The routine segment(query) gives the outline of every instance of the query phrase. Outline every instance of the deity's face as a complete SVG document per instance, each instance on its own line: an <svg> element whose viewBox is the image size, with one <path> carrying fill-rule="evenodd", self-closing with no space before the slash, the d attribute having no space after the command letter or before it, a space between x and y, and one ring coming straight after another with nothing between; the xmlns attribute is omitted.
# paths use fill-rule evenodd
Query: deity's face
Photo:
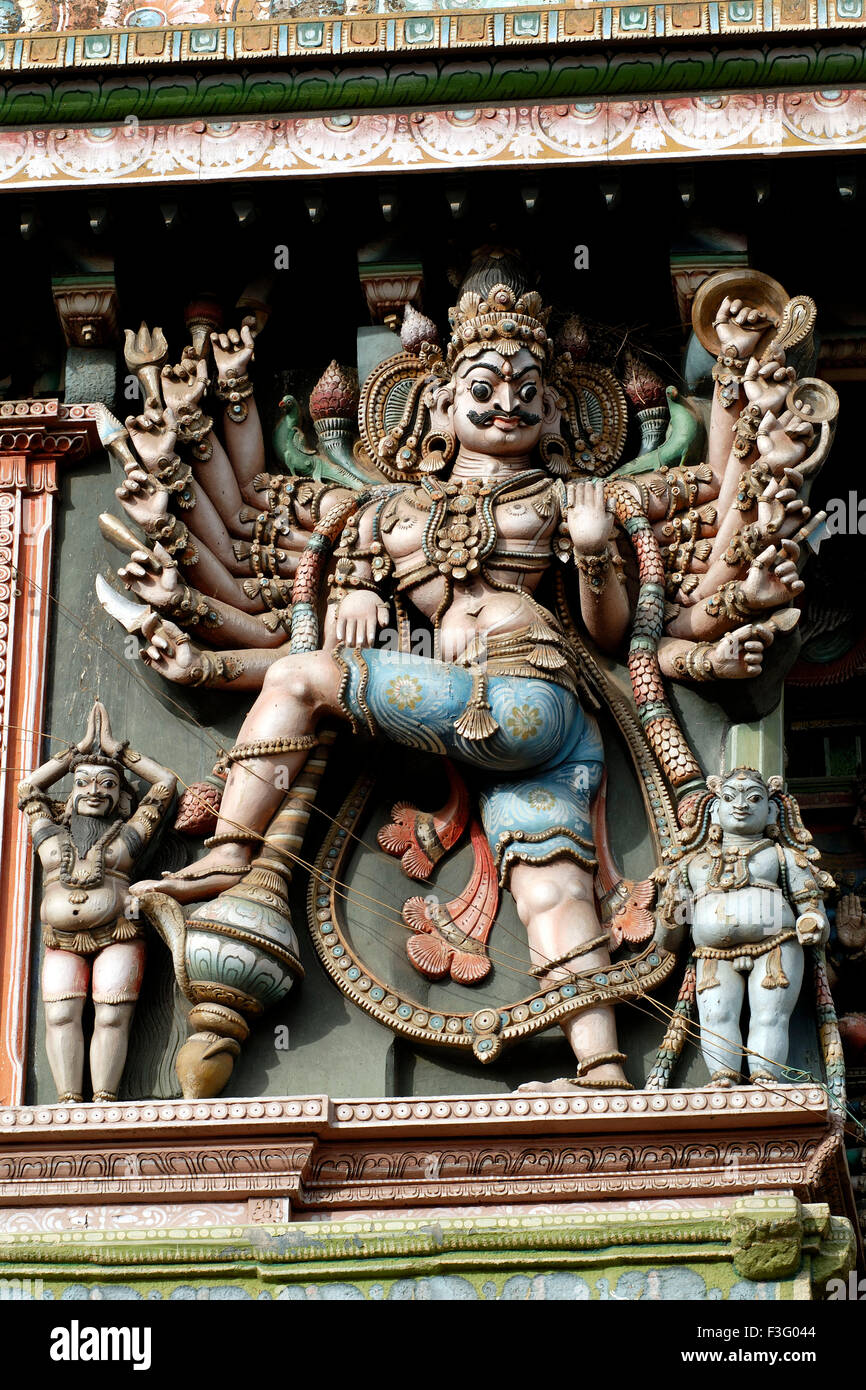
<svg viewBox="0 0 866 1390"><path fill-rule="evenodd" d="M461 447L480 454L504 458L528 455L538 442L544 427L543 380L540 366L536 358L524 347L513 356L507 358L491 348L472 359L464 358L457 363L453 379L453 429Z"/></svg>
<svg viewBox="0 0 866 1390"><path fill-rule="evenodd" d="M760 782L750 777L732 777L723 782L718 801L718 818L723 832L744 836L762 835L771 819L768 789Z"/></svg>
<svg viewBox="0 0 866 1390"><path fill-rule="evenodd" d="M119 774L112 769L104 766L81 764L74 773L71 803L73 812L83 816L109 816L117 807L121 791Z"/></svg>

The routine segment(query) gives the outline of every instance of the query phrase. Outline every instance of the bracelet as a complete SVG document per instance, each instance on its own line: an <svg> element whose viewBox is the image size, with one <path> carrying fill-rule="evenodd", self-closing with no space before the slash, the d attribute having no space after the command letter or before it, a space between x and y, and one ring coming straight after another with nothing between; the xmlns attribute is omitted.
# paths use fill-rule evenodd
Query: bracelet
<svg viewBox="0 0 866 1390"><path fill-rule="evenodd" d="M756 524L749 524L734 534L728 547L723 556L724 563L733 568L743 564L750 564L764 547L764 540L759 529Z"/></svg>
<svg viewBox="0 0 866 1390"><path fill-rule="evenodd" d="M705 603L705 610L708 615L716 618L720 617L732 620L736 620L751 615L752 609L743 596L741 582L737 580L725 582Z"/></svg>
<svg viewBox="0 0 866 1390"><path fill-rule="evenodd" d="M574 561L579 572L586 577L588 587L593 594L598 595L603 591L609 575L611 566L611 556L609 550L605 550L598 554L584 555L574 551Z"/></svg>
<svg viewBox="0 0 866 1390"><path fill-rule="evenodd" d="M46 793L40 791L29 783L23 781L18 788L18 809L30 819L40 816L50 815L50 801Z"/></svg>
<svg viewBox="0 0 866 1390"><path fill-rule="evenodd" d="M334 575L329 577L328 582L332 589L331 598L336 599L341 599L346 597L350 591L366 591L378 594L377 580L352 574L346 575Z"/></svg>
<svg viewBox="0 0 866 1390"><path fill-rule="evenodd" d="M219 399L231 402L240 400L249 397L253 392L253 386L249 375L229 378L219 378L213 390Z"/></svg>
<svg viewBox="0 0 866 1390"><path fill-rule="evenodd" d="M169 554L180 559L183 564L192 565L198 562L198 550L190 538L188 529L175 514L171 514L164 518L143 522L142 529L149 538L158 541Z"/></svg>
<svg viewBox="0 0 866 1390"><path fill-rule="evenodd" d="M718 386L721 400L725 408L729 408L738 399L742 376L746 366L746 362L722 351L718 355L716 363L712 370L712 377Z"/></svg>
<svg viewBox="0 0 866 1390"><path fill-rule="evenodd" d="M191 668L191 677L187 684L194 686L200 686L218 679L224 679L229 682L235 680L243 673L245 668L242 659L234 656L226 656L212 651L199 651L199 664Z"/></svg>
<svg viewBox="0 0 866 1390"><path fill-rule="evenodd" d="M744 458L751 452L756 440L761 420L761 412L756 404L750 403L744 407L734 427L733 454L739 458Z"/></svg>
<svg viewBox="0 0 866 1390"><path fill-rule="evenodd" d="M714 679L715 675L710 654L713 644L709 643L700 643L686 651L684 663L687 676L695 682L702 682Z"/></svg>
<svg viewBox="0 0 866 1390"><path fill-rule="evenodd" d="M185 443L197 443L204 439L213 427L213 420L199 408L191 411L187 416L178 418L177 431L177 439Z"/></svg>
<svg viewBox="0 0 866 1390"><path fill-rule="evenodd" d="M702 463L694 467L687 468L681 467L672 468L664 467L659 471L665 476L665 483L668 493L668 503L665 516L669 520L676 512L692 507L697 498L701 483L708 483L712 481L712 470L708 464Z"/></svg>
<svg viewBox="0 0 866 1390"><path fill-rule="evenodd" d="M732 505L741 512L747 512L753 509L757 500L763 492L772 475L768 466L760 458L748 469L741 476L736 497Z"/></svg>
<svg viewBox="0 0 866 1390"><path fill-rule="evenodd" d="M248 408L244 401L253 394L253 385L248 375L223 381L219 380L214 389L215 393L219 399L223 400L227 404L226 418L235 423L242 423L248 418Z"/></svg>
<svg viewBox="0 0 866 1390"><path fill-rule="evenodd" d="M198 591L187 585L182 585L180 594L163 608L172 617L191 619L196 623L211 627L222 626L222 619L218 612L210 607L209 601Z"/></svg>
<svg viewBox="0 0 866 1390"><path fill-rule="evenodd" d="M164 465L152 475L165 490L175 493L178 505L183 509L190 509L196 504L191 488L191 466L185 463L176 455L162 457L158 462Z"/></svg>

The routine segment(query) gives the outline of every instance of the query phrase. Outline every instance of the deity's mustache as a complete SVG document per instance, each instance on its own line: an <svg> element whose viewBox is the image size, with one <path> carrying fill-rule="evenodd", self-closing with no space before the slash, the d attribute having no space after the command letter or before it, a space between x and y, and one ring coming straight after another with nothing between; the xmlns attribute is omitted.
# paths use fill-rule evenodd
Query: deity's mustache
<svg viewBox="0 0 866 1390"><path fill-rule="evenodd" d="M529 426L534 426L540 422L542 417L526 410L516 409L508 411L497 408L486 412L476 412L472 410L467 411L467 417L475 425L480 428L485 428L492 424L496 419L510 420L515 418L523 424Z"/></svg>

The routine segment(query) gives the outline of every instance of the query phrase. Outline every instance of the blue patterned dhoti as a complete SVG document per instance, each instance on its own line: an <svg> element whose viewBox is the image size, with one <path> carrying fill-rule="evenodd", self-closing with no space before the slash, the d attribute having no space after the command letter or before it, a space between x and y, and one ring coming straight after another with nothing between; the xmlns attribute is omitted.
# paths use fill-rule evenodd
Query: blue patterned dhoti
<svg viewBox="0 0 866 1390"><path fill-rule="evenodd" d="M592 873L596 866L589 806L603 774L603 747L596 721L584 712L573 692L547 679L493 674L486 681L486 699L498 729L483 739L468 739L454 728L473 696L475 674L472 668L388 650L339 648L334 655L344 673L340 703L355 727L382 734L399 743L467 763L489 775L479 797L482 820L503 884L515 862L547 862L567 856Z"/></svg>

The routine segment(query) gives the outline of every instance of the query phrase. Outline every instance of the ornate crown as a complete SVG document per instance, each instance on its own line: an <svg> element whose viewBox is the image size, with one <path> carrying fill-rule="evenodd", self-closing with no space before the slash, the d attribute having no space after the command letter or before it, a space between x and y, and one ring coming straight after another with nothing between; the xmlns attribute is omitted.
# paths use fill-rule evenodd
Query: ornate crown
<svg viewBox="0 0 866 1390"><path fill-rule="evenodd" d="M545 328L550 311L543 307L540 294L533 290L519 295L505 284L497 283L484 294L474 290L466 292L449 312L449 321L452 331L446 357L447 368L452 369L463 356L473 357L490 348L508 357L525 348L543 363L550 360L554 348Z"/></svg>

